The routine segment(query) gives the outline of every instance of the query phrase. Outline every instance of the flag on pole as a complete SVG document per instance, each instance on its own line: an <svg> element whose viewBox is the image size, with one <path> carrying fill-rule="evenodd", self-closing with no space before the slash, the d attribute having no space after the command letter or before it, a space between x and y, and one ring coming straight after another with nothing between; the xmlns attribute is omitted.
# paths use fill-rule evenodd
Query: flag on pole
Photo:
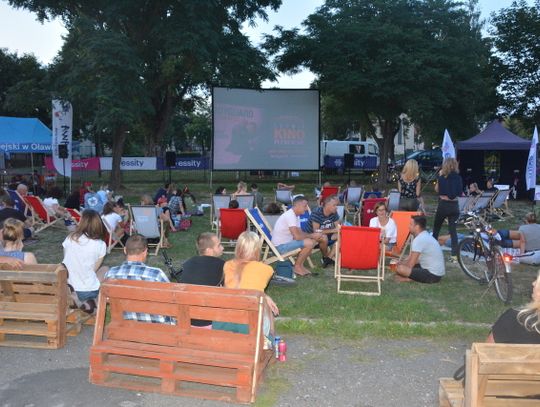
<svg viewBox="0 0 540 407"><path fill-rule="evenodd" d="M73 114L70 102L59 100L52 100L52 152L54 166L57 172L67 177L71 177L72 169L72 124ZM67 158L60 158L59 146L64 144Z"/></svg>
<svg viewBox="0 0 540 407"><path fill-rule="evenodd" d="M526 178L526 186L527 190L535 188L536 184L536 168L537 152L538 136L537 127L535 126L528 157L525 176Z"/></svg>
<svg viewBox="0 0 540 407"><path fill-rule="evenodd" d="M442 149L443 159L450 158L456 158L455 149L452 141L447 129L445 129L444 134L442 146Z"/></svg>

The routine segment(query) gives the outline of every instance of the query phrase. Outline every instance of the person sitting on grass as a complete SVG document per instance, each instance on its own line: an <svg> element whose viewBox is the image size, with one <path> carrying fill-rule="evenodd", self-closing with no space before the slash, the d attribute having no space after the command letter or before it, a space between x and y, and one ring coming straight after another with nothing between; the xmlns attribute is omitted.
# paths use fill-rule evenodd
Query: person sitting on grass
<svg viewBox="0 0 540 407"><path fill-rule="evenodd" d="M161 269L147 266L145 263L147 259L148 251L147 241L145 237L135 234L127 239L124 249L126 260L119 266L110 268L105 275L105 279L115 279L160 282L169 282L169 278ZM124 312L124 319L156 323L174 324L175 322L171 317L137 312Z"/></svg>
<svg viewBox="0 0 540 407"><path fill-rule="evenodd" d="M330 195L323 200L323 204L312 211L310 215L308 223L306 225L305 232L309 233L318 232L322 233L323 237L319 242L319 246L322 256L321 261L323 268L334 264L333 255L333 250L329 249L337 240L337 236L338 226L341 222L337 210L339 202L337 195Z"/></svg>
<svg viewBox="0 0 540 407"><path fill-rule="evenodd" d="M437 240L426 231L427 222L425 216L417 215L411 218L409 230L414 237L411 247L411 251L408 257L397 264L396 277L398 281L415 281L423 283L438 283L445 274L445 268L444 257L440 246Z"/></svg>
<svg viewBox="0 0 540 407"><path fill-rule="evenodd" d="M530 303L520 309L510 308L501 315L494 324L486 342L524 344L540 344L540 271L532 284L533 289Z"/></svg>
<svg viewBox="0 0 540 407"><path fill-rule="evenodd" d="M23 252L24 245L23 241L24 233L24 224L20 220L9 218L3 222L1 233L3 246L0 250L0 256L13 257L22 261L26 264L37 264L37 260L33 253L27 252Z"/></svg>
<svg viewBox="0 0 540 407"><path fill-rule="evenodd" d="M302 195L294 197L292 207L280 216L275 224L272 235L272 242L276 247L278 251L282 254L299 249L301 250L296 259L294 267L295 274L302 276L312 275L311 271L305 268L304 264L310 254L317 243L326 240L326 236L320 232L307 233L302 231L300 223L299 216L304 214L307 210L308 206L308 200Z"/></svg>

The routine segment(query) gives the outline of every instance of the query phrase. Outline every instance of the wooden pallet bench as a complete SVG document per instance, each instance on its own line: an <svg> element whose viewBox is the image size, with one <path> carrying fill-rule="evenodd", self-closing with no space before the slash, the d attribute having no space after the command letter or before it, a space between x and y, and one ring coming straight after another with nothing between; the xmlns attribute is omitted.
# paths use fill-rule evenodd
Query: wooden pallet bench
<svg viewBox="0 0 540 407"><path fill-rule="evenodd" d="M473 343L471 350L466 351L466 364L465 383L448 378L440 379L439 396L440 407L456 407L527 406L540 406L540 345L477 343Z"/></svg>
<svg viewBox="0 0 540 407"><path fill-rule="evenodd" d="M75 335L79 333L83 324L89 317L79 310L69 309L67 302L68 293L67 284L67 271L62 264L41 264L39 265L24 265L21 270L14 270L0 269L0 346L6 346L59 349L65 345L67 335Z"/></svg>
<svg viewBox="0 0 540 407"><path fill-rule="evenodd" d="M255 400L256 389L262 377L265 368L273 358L272 350L263 350L264 338L262 331L263 295L257 291L239 290L183 284L119 280L109 280L101 286L93 343L90 352L90 381L95 384L136 390L244 403L249 403ZM213 329L191 327L191 319L227 322L248 325L248 334ZM150 323L123 319L126 311L150 313L174 318L175 324ZM110 309L110 317L106 318L106 309Z"/></svg>

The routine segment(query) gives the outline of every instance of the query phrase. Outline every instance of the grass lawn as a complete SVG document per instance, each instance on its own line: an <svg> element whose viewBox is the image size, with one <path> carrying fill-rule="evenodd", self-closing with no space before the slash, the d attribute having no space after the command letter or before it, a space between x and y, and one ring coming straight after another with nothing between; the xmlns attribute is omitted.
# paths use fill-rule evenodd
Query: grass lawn
<svg viewBox="0 0 540 407"><path fill-rule="evenodd" d="M447 276L439 284L429 285L395 282L391 273L387 273L380 297L337 295L332 269L316 268L320 275L316 277L300 278L296 287L269 287L268 292L279 306L283 318L278 323L279 332L358 338L368 335L393 338L418 336L440 338L463 338L469 340L484 340L489 330L489 326L506 307L497 298L493 287L489 290L468 278L457 265L447 262ZM195 237L201 232L211 230L208 211L203 217L193 217L193 226L190 231L171 234L170 240L174 247L167 251L177 265L195 254ZM56 263L62 260L61 244L67 231L50 228L39 234L40 240L26 249L35 253L40 263ZM158 173L148 177L132 171L124 181L126 189L121 192L128 202L136 202L142 193L153 193L162 181ZM530 297L532 281L538 271L535 267L515 264L511 266L514 285L514 306L525 304ZM496 223L495 228L515 228L521 224L524 214L532 208L530 202L512 201L510 207L516 216L506 221ZM207 181L187 182L200 202L210 202L211 192ZM297 185L295 192L304 192L314 206L313 191L315 180L294 180ZM432 225L436 203L434 195L429 193L429 185L424 193L428 214L428 226ZM266 202L273 200L273 189L275 181L257 180ZM118 265L123 259L122 251L115 250L105 258L105 265ZM231 193L235 188L234 177L224 177L212 187L223 184ZM162 256L149 256L148 264L164 268ZM320 254L314 254L313 261L319 265ZM450 252L444 252L447 259Z"/></svg>

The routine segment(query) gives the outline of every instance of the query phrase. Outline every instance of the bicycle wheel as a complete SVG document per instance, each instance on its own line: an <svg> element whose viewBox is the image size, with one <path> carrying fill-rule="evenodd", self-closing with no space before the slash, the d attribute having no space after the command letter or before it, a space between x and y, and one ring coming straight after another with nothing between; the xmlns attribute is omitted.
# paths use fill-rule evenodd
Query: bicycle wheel
<svg viewBox="0 0 540 407"><path fill-rule="evenodd" d="M511 276L511 268L510 264L506 263L503 258L503 254L498 246L494 251L493 257L494 279L496 293L500 300L507 304L511 303L513 292L513 286Z"/></svg>
<svg viewBox="0 0 540 407"><path fill-rule="evenodd" d="M460 241L458 245L458 252L457 256L459 265L466 275L476 281L478 281L486 276L485 272L487 271L487 265L484 246L482 242L472 237L467 237Z"/></svg>

